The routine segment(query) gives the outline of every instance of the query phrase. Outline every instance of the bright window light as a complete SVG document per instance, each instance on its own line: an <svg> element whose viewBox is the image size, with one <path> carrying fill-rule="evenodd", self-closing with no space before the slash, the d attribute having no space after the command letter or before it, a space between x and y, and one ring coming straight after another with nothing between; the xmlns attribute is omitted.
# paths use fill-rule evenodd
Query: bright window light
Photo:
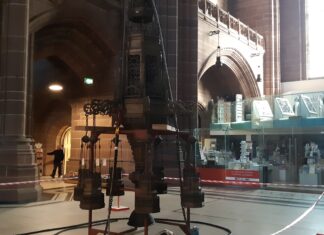
<svg viewBox="0 0 324 235"><path fill-rule="evenodd" d="M307 2L307 27L308 31L307 38L307 42L308 70L308 78L323 78L324 76L323 56L324 54L324 45L323 40L324 36L324 32L319 26L320 22L324 22L324 0L319 1L309 0Z"/></svg>
<svg viewBox="0 0 324 235"><path fill-rule="evenodd" d="M50 86L49 84L49 89L54 92L58 92L63 90L63 89L62 85L58 84L51 84Z"/></svg>

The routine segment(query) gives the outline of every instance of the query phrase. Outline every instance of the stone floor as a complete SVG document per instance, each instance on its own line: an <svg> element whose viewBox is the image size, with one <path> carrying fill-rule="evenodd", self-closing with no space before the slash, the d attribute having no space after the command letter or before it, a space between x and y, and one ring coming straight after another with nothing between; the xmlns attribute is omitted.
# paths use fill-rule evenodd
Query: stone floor
<svg viewBox="0 0 324 235"><path fill-rule="evenodd" d="M319 197L319 193L312 194L310 193L290 192L256 189L226 188L204 187L205 197L205 207L191 210L191 220L216 225L230 229L234 235L270 235L285 227L309 209ZM79 202L73 201L73 184L64 183L62 179L53 180L45 178L45 182L40 183L44 189L42 200L38 202L19 205L0 205L0 235L25 234L51 234L82 235L88 234L87 228L72 229L68 226L88 223L88 211L79 209ZM295 225L280 234L287 235L315 235L319 233L324 233L324 197L307 216ZM179 189L173 186L167 195L160 195L161 212L153 214L154 218L182 220L182 213L180 208ZM124 197L120 197L120 205L130 207L128 211L112 212L112 218L122 218L117 222L111 222L111 231L120 232L128 229L127 220L134 206L134 195L133 191L127 191ZM156 223L149 227L149 235L159 234L163 229L167 229L178 235L184 234L178 227ZM200 224L194 223L191 226L197 226L201 234L223 235L228 233L221 229ZM93 221L101 221L107 219L107 210L108 200L106 196L106 208L93 211ZM93 228L104 229L105 225L99 223ZM131 234L145 234L141 228ZM47 230L37 233L35 231Z"/></svg>

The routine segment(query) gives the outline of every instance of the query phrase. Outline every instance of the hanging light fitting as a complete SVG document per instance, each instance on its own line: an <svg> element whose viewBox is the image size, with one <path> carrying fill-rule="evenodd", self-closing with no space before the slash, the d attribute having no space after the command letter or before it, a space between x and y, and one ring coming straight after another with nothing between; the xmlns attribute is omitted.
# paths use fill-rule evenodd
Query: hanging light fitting
<svg viewBox="0 0 324 235"><path fill-rule="evenodd" d="M222 66L221 58L220 51L220 49L221 51L220 46L217 47L216 56L216 63L215 64L216 68L221 68Z"/></svg>
<svg viewBox="0 0 324 235"><path fill-rule="evenodd" d="M219 40L220 30L214 30L216 31L211 31L207 34L210 36L216 35L217 33L218 37L217 44L218 42L218 44L216 52L216 62L215 64L216 68L220 68L222 67L221 56L221 49L219 44L220 38Z"/></svg>

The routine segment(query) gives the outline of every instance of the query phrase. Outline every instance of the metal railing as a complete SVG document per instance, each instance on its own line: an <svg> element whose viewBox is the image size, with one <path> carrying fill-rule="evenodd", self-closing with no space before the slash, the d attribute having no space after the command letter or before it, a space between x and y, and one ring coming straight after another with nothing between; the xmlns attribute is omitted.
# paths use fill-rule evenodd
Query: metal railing
<svg viewBox="0 0 324 235"><path fill-rule="evenodd" d="M227 12L208 0L199 0L198 5L198 10L200 13L201 18L210 22L215 23L215 26L221 30L233 35L233 33L237 35L239 40L241 40L245 42L249 45L256 48L260 47L264 47L264 43L263 36L258 33L242 22L231 15Z"/></svg>

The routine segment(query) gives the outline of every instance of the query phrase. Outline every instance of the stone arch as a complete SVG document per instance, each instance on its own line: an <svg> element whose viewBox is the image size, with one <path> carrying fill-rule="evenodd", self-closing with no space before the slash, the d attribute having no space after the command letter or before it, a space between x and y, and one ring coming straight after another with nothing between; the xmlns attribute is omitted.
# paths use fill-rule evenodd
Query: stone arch
<svg viewBox="0 0 324 235"><path fill-rule="evenodd" d="M197 103L198 119L198 128L202 128L200 127L205 126L206 118L207 120L209 116L207 114L207 110L205 106L200 102Z"/></svg>
<svg viewBox="0 0 324 235"><path fill-rule="evenodd" d="M78 76L86 74L91 75L98 71L104 73L109 64L112 68L117 67L116 63L119 63L117 56L120 52L120 39L121 31L116 30L116 22L121 21L120 10L113 4L105 4L105 11L98 11L98 8L91 5L96 1L78 2L74 3L74 8L69 3L64 5L63 1L59 1L60 7L55 4L51 7L45 10L35 8L29 22L29 27L30 39L34 40L37 47L32 48L34 52L34 59L45 58L51 56L58 57L73 70ZM108 19L111 23L108 27L102 28L103 22ZM77 56L79 61L73 60L73 56ZM101 77L113 77L103 75ZM75 7L80 11L73 10Z"/></svg>
<svg viewBox="0 0 324 235"><path fill-rule="evenodd" d="M49 25L55 18L57 13L57 9L55 8L53 8L46 11L38 13L38 14L29 20L29 33L32 34L36 32L47 25Z"/></svg>
<svg viewBox="0 0 324 235"><path fill-rule="evenodd" d="M37 31L35 35L34 59L45 58L51 56L56 56L61 58L69 67L73 69L76 74L81 75L88 74L88 75L104 71L110 63L115 61L111 59L115 56L115 52L91 29L81 21L66 21L48 25Z"/></svg>
<svg viewBox="0 0 324 235"><path fill-rule="evenodd" d="M257 97L261 95L258 86L256 79L251 68L248 63L240 52L233 48L221 48L221 57L222 63L228 67L235 74L236 78L242 89L244 97ZM200 80L206 71L215 64L216 59L216 50L214 50L206 59L199 71L198 76L198 80Z"/></svg>
<svg viewBox="0 0 324 235"><path fill-rule="evenodd" d="M55 8L40 14L30 20L30 37L33 51L34 67L37 65L41 66L49 64L55 68L60 68L63 72L65 85L69 88L63 90L65 94L50 94L48 91L44 92L45 84L43 81L39 83L39 89L33 90L28 102L32 103L33 114L31 124L33 126L32 135L35 140L44 143L44 149L49 150L55 147L56 137L61 135L61 130L67 126L73 126L73 101L78 100L82 97L98 96L102 95L113 96L116 89L116 80L118 77L119 56L121 44L121 40L115 40L121 35L118 29L112 37L110 33L116 29L113 26L108 29L100 29L100 25L94 25L96 21L109 16L108 15L92 16L97 19L87 21L86 18L76 14L71 15L67 14L59 13L60 8ZM86 74L95 78L95 84L91 87L85 87L83 83L83 78ZM38 77L34 79L36 72L29 77L32 82L34 89L40 79L47 79L47 77ZM50 174L51 166L47 163L46 174ZM49 67L42 67L45 69Z"/></svg>

